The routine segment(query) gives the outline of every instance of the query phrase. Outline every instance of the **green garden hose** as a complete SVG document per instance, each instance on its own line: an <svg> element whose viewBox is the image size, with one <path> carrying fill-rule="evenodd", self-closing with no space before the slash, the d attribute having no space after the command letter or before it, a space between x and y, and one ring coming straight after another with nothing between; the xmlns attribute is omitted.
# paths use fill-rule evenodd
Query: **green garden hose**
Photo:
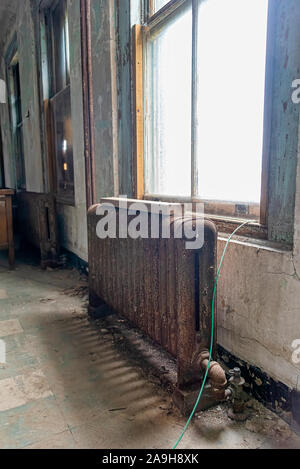
<svg viewBox="0 0 300 469"><path fill-rule="evenodd" d="M172 449L176 449L183 438L189 426L198 406L202 396L203 392L207 379L210 365L212 357L213 344L214 340L214 312L216 292L219 277L221 269L227 249L230 242L234 235L243 227L249 223L253 223L253 220L248 220L235 229L233 233L229 237L226 243L221 259L217 273L214 286L212 304L212 320L211 335L210 352L209 359L205 375L202 384L197 400L193 409L188 419L180 437Z"/></svg>

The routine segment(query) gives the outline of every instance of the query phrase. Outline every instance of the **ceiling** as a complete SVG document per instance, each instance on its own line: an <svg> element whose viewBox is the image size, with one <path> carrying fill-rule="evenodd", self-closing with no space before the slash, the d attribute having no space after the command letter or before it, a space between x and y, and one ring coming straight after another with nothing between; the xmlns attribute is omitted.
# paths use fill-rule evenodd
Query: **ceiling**
<svg viewBox="0 0 300 469"><path fill-rule="evenodd" d="M5 40L7 33L11 28L15 20L15 15L18 5L20 8L20 0L0 0L0 51L2 52L3 43ZM22 0L21 1L23 4Z"/></svg>

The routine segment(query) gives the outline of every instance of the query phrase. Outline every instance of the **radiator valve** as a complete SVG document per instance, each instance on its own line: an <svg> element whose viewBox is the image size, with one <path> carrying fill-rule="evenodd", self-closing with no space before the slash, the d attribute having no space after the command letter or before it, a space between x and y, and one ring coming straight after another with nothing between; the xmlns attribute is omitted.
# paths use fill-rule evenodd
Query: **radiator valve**
<svg viewBox="0 0 300 469"><path fill-rule="evenodd" d="M245 421L248 417L248 413L246 409L246 404L245 406L247 400L244 392L243 387L245 383L245 379L241 376L241 372L240 368L235 368L229 371L230 378L229 381L229 385L227 389L227 394L232 403L232 407L229 411L228 414L231 419L241 421Z"/></svg>

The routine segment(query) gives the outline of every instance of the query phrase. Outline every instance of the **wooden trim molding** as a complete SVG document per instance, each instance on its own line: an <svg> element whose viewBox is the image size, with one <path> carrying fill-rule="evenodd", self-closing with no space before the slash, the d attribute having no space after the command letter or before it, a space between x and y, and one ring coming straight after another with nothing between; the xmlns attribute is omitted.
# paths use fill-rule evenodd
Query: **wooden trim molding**
<svg viewBox="0 0 300 469"><path fill-rule="evenodd" d="M46 99L48 100L44 100L44 106L45 124L46 136L47 158L48 180L49 188L50 192L54 193L56 189L55 184L56 177L55 172L54 150L53 135L53 125L52 120L51 105L50 100Z"/></svg>
<svg viewBox="0 0 300 469"><path fill-rule="evenodd" d="M81 39L82 61L83 92L84 142L85 165L86 179L86 199L87 209L96 202L96 181L95 158L94 125L93 89L93 83L92 78L93 74L92 67L91 22L91 4L90 0L80 0L81 16Z"/></svg>
<svg viewBox="0 0 300 469"><path fill-rule="evenodd" d="M268 220L269 176L270 164L270 160L272 121L272 109L273 103L272 99L273 89L273 81L274 67L273 63L274 57L274 48L275 26L276 23L274 5L269 2L268 19L267 44L266 49L266 66L265 89L265 100L264 123L263 145L262 166L262 179L261 192L260 215L260 224L267 226Z"/></svg>
<svg viewBox="0 0 300 469"><path fill-rule="evenodd" d="M13 230L12 204L12 196L15 192L9 189L0 190L0 246L0 250L7 249L8 251L10 268L13 268L15 261L14 241Z"/></svg>
<svg viewBox="0 0 300 469"><path fill-rule="evenodd" d="M144 111L143 96L143 27L139 25L134 25L132 33L133 55L133 162L134 196L137 199L142 199L144 195L144 146L143 115Z"/></svg>

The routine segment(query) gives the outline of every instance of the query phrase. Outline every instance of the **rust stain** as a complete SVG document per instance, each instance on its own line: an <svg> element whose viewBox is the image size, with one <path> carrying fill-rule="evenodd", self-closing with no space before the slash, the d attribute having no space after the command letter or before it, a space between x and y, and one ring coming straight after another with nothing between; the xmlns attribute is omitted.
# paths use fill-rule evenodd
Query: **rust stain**
<svg viewBox="0 0 300 469"><path fill-rule="evenodd" d="M216 256L217 236L215 225L210 221L205 221L205 244L201 250L185 250L185 239L175 239L172 234L171 239L99 239L96 234L96 226L100 218L96 214L97 205L89 209L88 220L90 272L89 278L90 295L93 299L97 298L125 317L173 356L177 358L178 370L178 385L183 386L197 382L201 379L199 369L195 371L193 358L198 351L209 348L211 333L212 296L216 269ZM185 218L175 221L183 225L187 222ZM175 231L171 221L171 233ZM117 234L120 228L117 221Z"/></svg>

